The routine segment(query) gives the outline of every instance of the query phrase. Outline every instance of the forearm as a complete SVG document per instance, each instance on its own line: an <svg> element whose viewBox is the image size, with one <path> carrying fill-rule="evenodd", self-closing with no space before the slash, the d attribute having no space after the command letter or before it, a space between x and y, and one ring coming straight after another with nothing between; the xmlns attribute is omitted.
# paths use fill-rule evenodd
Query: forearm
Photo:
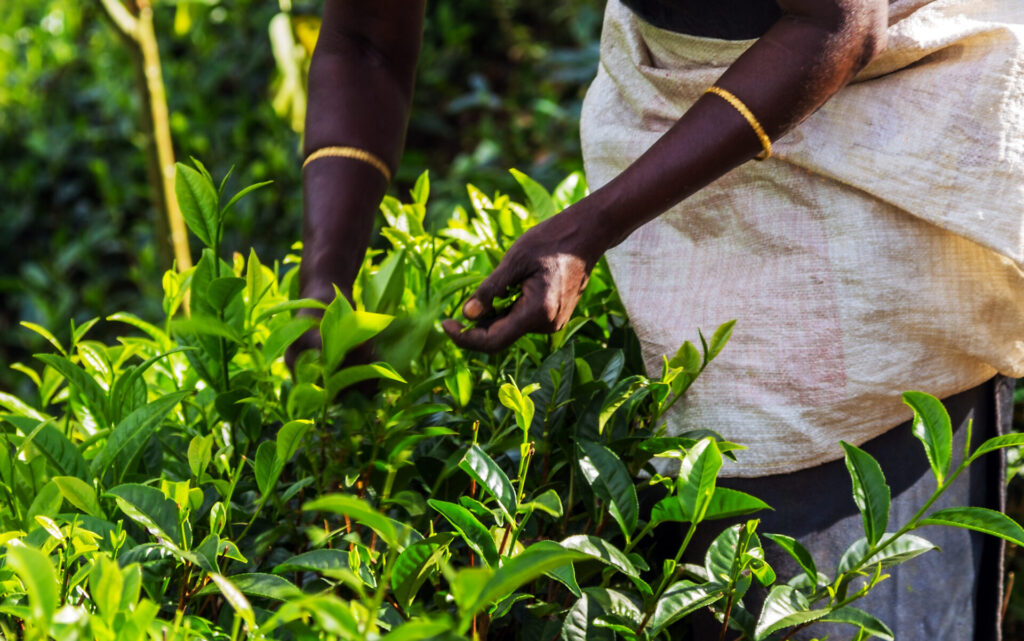
<svg viewBox="0 0 1024 641"><path fill-rule="evenodd" d="M817 109L852 78L884 44L887 5L883 2L852 0L836 5L834 14L810 16L799 12L788 13L729 67L715 84L733 93L745 103L772 139L778 138ZM632 231L737 166L751 159L763 149L751 126L736 109L719 96L707 94L700 98L669 131L618 177L591 195L579 213L587 219L579 222L588 229L598 229L594 251L598 254L624 240Z"/></svg>
<svg viewBox="0 0 1024 641"><path fill-rule="evenodd" d="M392 173L397 168L403 147L422 28L423 2L404 0L369 0L365 2L341 2L337 0L326 3L322 30L310 68L304 156L327 146L344 146L362 149L381 159ZM321 158L310 163L304 170L305 211L301 287L304 296L332 298L334 284L348 291L357 273L372 232L374 216L388 184L383 174L369 163L349 158Z"/></svg>

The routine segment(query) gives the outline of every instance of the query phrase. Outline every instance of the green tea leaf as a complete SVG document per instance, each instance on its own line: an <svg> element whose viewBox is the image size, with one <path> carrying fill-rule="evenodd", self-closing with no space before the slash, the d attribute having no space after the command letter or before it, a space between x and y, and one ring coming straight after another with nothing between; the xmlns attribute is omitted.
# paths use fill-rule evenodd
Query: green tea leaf
<svg viewBox="0 0 1024 641"><path fill-rule="evenodd" d="M982 443L969 458L968 462L972 462L982 455L1003 448L1024 446L1024 433L1013 433L991 438Z"/></svg>
<svg viewBox="0 0 1024 641"><path fill-rule="evenodd" d="M728 488L716 486L704 515L703 521L728 518L750 514L762 510L772 508L759 499L746 493ZM651 517L651 523L655 525L662 522L688 522L692 521L692 515L684 511L682 502L675 496L668 496L657 503L652 510Z"/></svg>
<svg viewBox="0 0 1024 641"><path fill-rule="evenodd" d="M181 162L175 164L176 169L175 184L175 192L182 214L189 229L208 247L212 247L217 236L219 221L218 196L214 187L204 175Z"/></svg>
<svg viewBox="0 0 1024 641"><path fill-rule="evenodd" d="M117 562L102 554L95 557L93 568L89 575L89 592L100 613L108 620L112 620L114 616L120 609L121 598L125 581Z"/></svg>
<svg viewBox="0 0 1024 641"><path fill-rule="evenodd" d="M856 565L860 567L869 567L879 564L884 568L900 564L916 557L928 551L938 549L937 547L922 537L911 534L903 534L895 541L879 552L867 559L863 560L869 548L869 544L865 538L858 539L842 555L838 568L838 573L845 573ZM886 538L891 537L895 533L886 533Z"/></svg>
<svg viewBox="0 0 1024 641"><path fill-rule="evenodd" d="M498 564L498 550L490 533L476 518L470 511L460 505L434 499L428 499L428 504L448 520L465 541L469 547L485 560L488 565L493 567Z"/></svg>
<svg viewBox="0 0 1024 641"><path fill-rule="evenodd" d="M714 359L722 350L730 339L736 320L730 320L718 327L714 333L708 345L708 350L706 356L708 362Z"/></svg>
<svg viewBox="0 0 1024 641"><path fill-rule="evenodd" d="M363 524L375 531L383 542L393 547L397 546L397 537L394 527L389 519L371 507L364 500L351 496L339 494L329 494L303 504L303 511L325 511L349 517L353 520Z"/></svg>
<svg viewBox="0 0 1024 641"><path fill-rule="evenodd" d="M566 615L562 627L562 637L567 641L615 641L615 635L611 630L594 625L594 620L605 613L599 604L588 594L584 593L574 604Z"/></svg>
<svg viewBox="0 0 1024 641"><path fill-rule="evenodd" d="M254 475L261 494L266 496L273 490L280 472L280 468L276 454L276 443L269 441L264 441L258 446L253 466L254 464Z"/></svg>
<svg viewBox="0 0 1024 641"><path fill-rule="evenodd" d="M704 518L714 493L718 473L722 465L722 456L713 438L704 438L692 447L681 462L677 485L677 494L684 514L692 515L692 521L700 523Z"/></svg>
<svg viewBox="0 0 1024 641"><path fill-rule="evenodd" d="M1003 513L986 508L976 507L952 507L939 510L921 521L919 525L943 525L964 528L992 535L1006 540L1024 547L1024 529L1015 521Z"/></svg>
<svg viewBox="0 0 1024 641"><path fill-rule="evenodd" d="M350 386L370 379L382 379L395 381L403 384L407 381L400 375L387 363L380 362L346 367L330 376L327 387L328 394L333 395Z"/></svg>
<svg viewBox="0 0 1024 641"><path fill-rule="evenodd" d="M303 593L296 586L287 580L277 575L261 573L244 573L230 576L230 581L236 589L246 596L283 601L301 597ZM222 590L219 585L210 584L199 591L198 595L212 594Z"/></svg>
<svg viewBox="0 0 1024 641"><path fill-rule="evenodd" d="M417 618L409 621L395 628L381 639L381 641L419 641L437 638L440 635L452 629L453 625L451 621L446 618L436 619Z"/></svg>
<svg viewBox="0 0 1024 641"><path fill-rule="evenodd" d="M477 444L472 444L458 464L460 469L464 470L495 498L509 523L515 523L512 515L516 513L517 503L515 492L510 481L504 472Z"/></svg>
<svg viewBox="0 0 1024 641"><path fill-rule="evenodd" d="M190 395L190 390L173 392L136 410L123 419L109 435L105 446L91 463L91 471L94 476L101 476L116 461L130 461L146 443L155 430L177 404ZM126 469L112 469L115 478L121 479Z"/></svg>
<svg viewBox="0 0 1024 641"><path fill-rule="evenodd" d="M6 564L13 569L24 586L29 602L29 611L33 621L40 630L48 630L59 603L59 585L56 572L48 556L37 549L23 546L8 545L6 549Z"/></svg>
<svg viewBox="0 0 1024 641"><path fill-rule="evenodd" d="M561 541L560 544L564 549L577 551L593 559L615 568L628 576L639 577L639 572L626 555L611 543L599 537L590 535L573 535Z"/></svg>
<svg viewBox="0 0 1024 641"><path fill-rule="evenodd" d="M533 499L518 506L518 513L538 510L542 511L556 518L563 516L563 507L558 493L554 489L550 489Z"/></svg>
<svg viewBox="0 0 1024 641"><path fill-rule="evenodd" d="M51 424L52 418L42 422L22 417L4 417L13 422L13 418L23 418L25 422L33 425L30 431L26 430L26 435L35 432L31 442L61 474L75 477L84 480L89 480L88 467L80 451L61 431ZM24 427L16 422L19 428Z"/></svg>
<svg viewBox="0 0 1024 641"><path fill-rule="evenodd" d="M937 398L923 392L909 391L902 395L903 400L914 412L912 427L913 434L923 443L928 460L939 485L943 483L949 470L952 446L952 428L950 418L945 408Z"/></svg>
<svg viewBox="0 0 1024 641"><path fill-rule="evenodd" d="M817 585L818 577L816 565L809 551L798 541L795 538L780 534L765 533L764 536L781 547L795 560L808 576L811 585Z"/></svg>
<svg viewBox="0 0 1024 641"><path fill-rule="evenodd" d="M715 583L696 584L686 579L675 583L670 586L655 605L655 610L648 623L647 629L651 637L655 637L668 626L697 610L718 601L726 592L727 586Z"/></svg>
<svg viewBox="0 0 1024 641"><path fill-rule="evenodd" d="M820 619L821 622L844 623L856 626L862 631L883 641L894 641L894 634L883 622L866 612L851 606L845 606L831 612Z"/></svg>
<svg viewBox="0 0 1024 641"><path fill-rule="evenodd" d="M869 543L873 545L879 541L887 526L890 512L891 493L879 464L872 456L863 450L846 442L840 441L846 454L845 461L851 477L853 492L853 498L862 516L864 531Z"/></svg>
<svg viewBox="0 0 1024 641"><path fill-rule="evenodd" d="M419 589L429 577L429 570L437 564L447 552L450 544L454 539L454 535L447 533L442 533L426 538L407 547L396 559L392 568L391 585L396 599L404 607L411 603Z"/></svg>
<svg viewBox="0 0 1024 641"><path fill-rule="evenodd" d="M106 427L110 425L107 409L107 397L106 393L96 380L83 369L66 358L62 356L51 354L36 354L34 357L56 370L65 377L72 388L81 395L82 399L99 426Z"/></svg>
<svg viewBox="0 0 1024 641"><path fill-rule="evenodd" d="M312 421L306 420L291 421L282 426L278 433L276 441L276 457L282 466L292 459L295 453L298 449L304 437L313 426Z"/></svg>
<svg viewBox="0 0 1024 641"><path fill-rule="evenodd" d="M255 630L256 626L255 615L253 608L242 592L229 579L218 573L213 573L208 575L212 580L227 602L233 607L236 612L244 621L249 630Z"/></svg>
<svg viewBox="0 0 1024 641"><path fill-rule="evenodd" d="M584 554L574 551L566 550L553 541L542 541L532 545L516 556L504 561L503 565L494 572L471 601L459 603L464 617L470 617L495 601L508 595L535 578L573 561L588 558Z"/></svg>
<svg viewBox="0 0 1024 641"><path fill-rule="evenodd" d="M524 173L516 169L510 169L510 172L522 188L528 199L529 205L532 212L539 222L549 218L557 213L557 208L550 194L544 187Z"/></svg>
<svg viewBox="0 0 1024 641"><path fill-rule="evenodd" d="M619 525L628 542L637 526L639 511L638 498L633 480L626 467L616 454L603 445L583 439L577 442L580 469L595 494L606 502L612 516Z"/></svg>
<svg viewBox="0 0 1024 641"><path fill-rule="evenodd" d="M765 601L761 614L755 629L755 640L760 641L766 638L777 630L802 624L817 620L829 613L829 609L811 609L806 597L800 592L791 586L785 585L774 586Z"/></svg>
<svg viewBox="0 0 1024 641"><path fill-rule="evenodd" d="M56 484L64 498L70 503L87 514L102 519L106 519L98 502L94 488L79 478L68 476L56 476L51 480Z"/></svg>
<svg viewBox="0 0 1024 641"><path fill-rule="evenodd" d="M298 316L273 329L263 344L263 356L268 361L273 361L282 356L290 345L312 328L317 326L318 320L309 316Z"/></svg>
<svg viewBox="0 0 1024 641"><path fill-rule="evenodd" d="M346 354L352 349L381 332L393 320L392 316L354 310L343 295L339 292L334 300L325 311L320 324L322 343L322 355L326 372L333 372L342 362Z"/></svg>
<svg viewBox="0 0 1024 641"><path fill-rule="evenodd" d="M113 496L119 508L130 518L138 523L156 537L173 542L179 548L183 546L178 517L179 513L177 505L159 490L152 487L136 484L123 484L109 490L106 494Z"/></svg>

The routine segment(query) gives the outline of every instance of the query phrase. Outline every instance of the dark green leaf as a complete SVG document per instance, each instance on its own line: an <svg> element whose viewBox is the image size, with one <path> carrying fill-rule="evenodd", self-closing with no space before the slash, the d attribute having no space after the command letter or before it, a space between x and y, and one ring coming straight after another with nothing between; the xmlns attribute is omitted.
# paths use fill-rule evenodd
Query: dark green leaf
<svg viewBox="0 0 1024 641"><path fill-rule="evenodd" d="M96 476L102 476L115 461L125 462L133 459L149 439L157 427L177 404L191 394L191 390L190 391L173 392L136 410L123 419L109 435L105 446L91 463L91 473ZM113 470L115 478L122 478L125 471L124 467Z"/></svg>
<svg viewBox="0 0 1024 641"><path fill-rule="evenodd" d="M109 490L107 494L114 496L118 507L130 518L138 523L156 537L170 541L180 548L183 543L178 521L178 507L173 501L165 497L161 491L152 487L135 484L123 484Z"/></svg>
<svg viewBox="0 0 1024 641"><path fill-rule="evenodd" d="M448 533L441 533L427 538L422 541L414 543L402 551L392 567L391 584L396 598L402 606L407 606L415 596L420 587L429 576L428 571L443 557L455 535Z"/></svg>
<svg viewBox="0 0 1024 641"><path fill-rule="evenodd" d="M668 626L694 611L709 605L722 598L726 591L726 586L715 583L696 584L687 580L683 580L671 585L657 602L654 612L648 624L648 631L651 636L655 637Z"/></svg>
<svg viewBox="0 0 1024 641"><path fill-rule="evenodd" d="M853 498L862 516L864 531L869 543L873 545L879 541L888 523L890 509L891 493L879 464L872 456L863 450L846 442L840 441L845 453L845 462L851 477Z"/></svg>
<svg viewBox="0 0 1024 641"><path fill-rule="evenodd" d="M516 513L517 503L515 492L510 481L504 471L475 443L468 448L458 466L474 479L495 498L505 516L510 524L514 522L512 515Z"/></svg>
<svg viewBox="0 0 1024 641"><path fill-rule="evenodd" d="M854 625L868 634L884 641L894 641L893 632L881 621L868 613L851 606L844 606L822 617L821 622L842 623Z"/></svg>
<svg viewBox="0 0 1024 641"><path fill-rule="evenodd" d="M40 451L61 474L75 477L85 480L89 480L88 470L85 460L76 446L58 429L51 424L52 418L41 422L31 418L4 416L5 420L11 421L27 434L34 432L31 443Z"/></svg>
<svg viewBox="0 0 1024 641"><path fill-rule="evenodd" d="M703 518L704 521L728 518L750 514L762 510L772 508L758 498L740 491L716 486ZM675 496L669 496L659 501L652 510L651 521L655 525L662 522L688 522L692 521L692 515L684 511L681 501Z"/></svg>
<svg viewBox="0 0 1024 641"><path fill-rule="evenodd" d="M101 428L108 427L110 423L107 410L107 397L106 393L96 380L83 369L66 358L62 356L51 354L36 354L36 358L56 370L68 380L69 384L76 392L80 394L87 408Z"/></svg>
<svg viewBox="0 0 1024 641"><path fill-rule="evenodd" d="M470 511L460 505L434 499L429 499L428 504L448 520L469 546L473 550L491 566L496 566L498 562L498 550L490 533L476 518Z"/></svg>
<svg viewBox="0 0 1024 641"><path fill-rule="evenodd" d="M587 558L583 553L567 550L552 541L542 541L532 545L516 556L506 560L502 566L495 571L471 601L460 603L461 609L466 617L471 616L493 602L513 592L535 578L573 561Z"/></svg>
<svg viewBox="0 0 1024 641"><path fill-rule="evenodd" d="M980 456L987 453L1003 448L1018 446L1024 446L1024 433L1012 433L988 439L971 455L969 461L972 462Z"/></svg>
<svg viewBox="0 0 1024 641"><path fill-rule="evenodd" d="M816 565L809 551L798 541L792 537L780 534L775 534L767 533L763 535L784 549L798 564L802 568L809 578L811 585L817 585L817 577L818 577Z"/></svg>
<svg viewBox="0 0 1024 641"><path fill-rule="evenodd" d="M628 542L638 523L639 508L636 490L632 477L618 456L605 446L581 438L577 443L580 468L595 494L606 502L612 516L619 525Z"/></svg>

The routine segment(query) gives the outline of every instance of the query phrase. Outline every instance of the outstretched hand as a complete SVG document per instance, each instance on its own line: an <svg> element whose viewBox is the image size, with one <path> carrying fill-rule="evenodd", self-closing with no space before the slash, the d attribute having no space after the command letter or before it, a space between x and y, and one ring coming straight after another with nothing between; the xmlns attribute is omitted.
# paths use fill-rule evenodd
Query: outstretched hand
<svg viewBox="0 0 1024 641"><path fill-rule="evenodd" d="M529 230L514 243L493 273L485 279L463 307L463 313L467 319L477 322L476 326L468 329L454 319L447 319L441 325L456 345L468 349L493 353L507 347L527 332L550 333L559 330L568 322L587 283L591 270L603 252L595 230L585 225L581 214L570 209L539 224ZM520 286L522 291L510 307L496 313L494 302Z"/></svg>

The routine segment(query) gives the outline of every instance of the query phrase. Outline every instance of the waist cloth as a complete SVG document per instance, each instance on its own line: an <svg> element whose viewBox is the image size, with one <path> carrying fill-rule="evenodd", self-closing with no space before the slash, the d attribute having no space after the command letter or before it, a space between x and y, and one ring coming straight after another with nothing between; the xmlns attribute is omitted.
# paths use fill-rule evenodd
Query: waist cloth
<svg viewBox="0 0 1024 641"><path fill-rule="evenodd" d="M799 471L841 458L840 439L860 445L911 418L899 395L911 388L945 398L976 387L998 374L1024 376L1024 3L1019 0L897 0L891 3L887 48L843 90L773 146L773 158L741 166L641 228L606 256L650 372L660 372L661 358L732 318L737 320L730 343L666 417L670 433L707 427L749 447L723 469L723 476L758 477ZM671 126L754 40L727 41L680 34L647 24L616 0L606 8L598 73L587 93L581 116L581 139L588 182L595 189L617 176Z"/></svg>

